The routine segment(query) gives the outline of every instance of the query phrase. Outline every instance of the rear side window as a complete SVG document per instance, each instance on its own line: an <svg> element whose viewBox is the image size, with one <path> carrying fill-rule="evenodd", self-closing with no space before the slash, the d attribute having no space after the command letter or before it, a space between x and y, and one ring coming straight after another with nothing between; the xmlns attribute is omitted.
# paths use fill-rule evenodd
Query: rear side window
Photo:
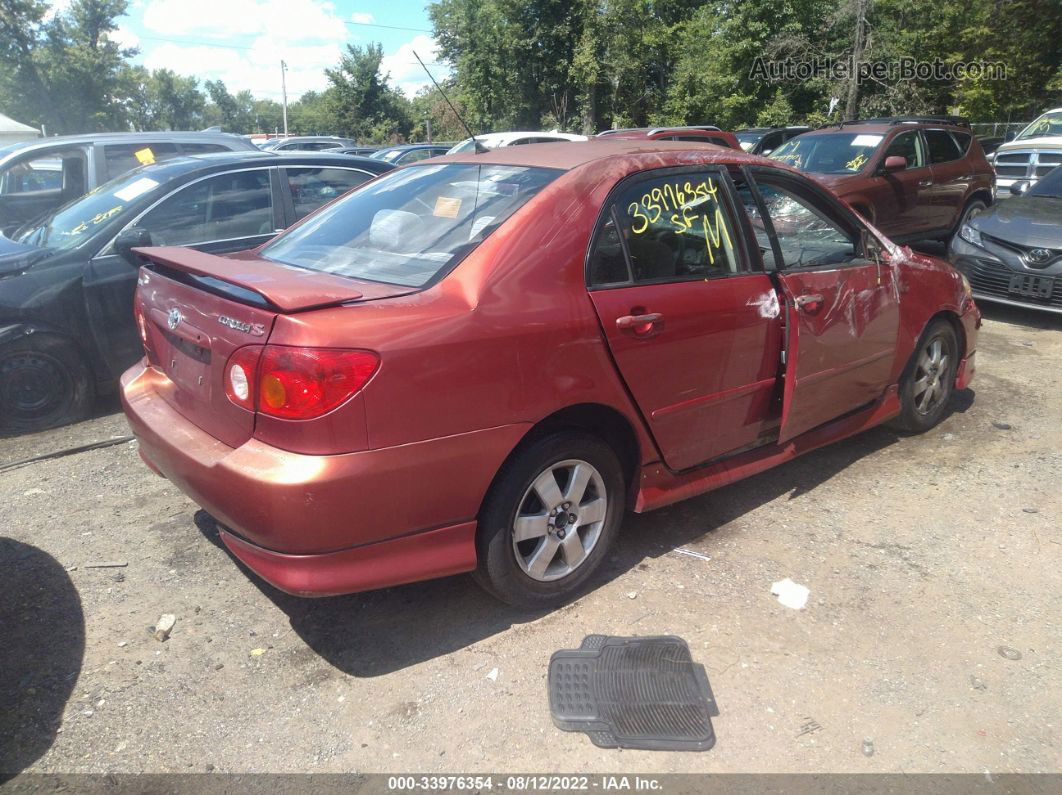
<svg viewBox="0 0 1062 795"><path fill-rule="evenodd" d="M128 171L143 165L149 165L158 161L176 157L179 153L175 144L160 142L143 142L131 144L109 145L104 146L105 169L108 179L112 179Z"/></svg>
<svg viewBox="0 0 1062 795"><path fill-rule="evenodd" d="M0 194L4 195L45 192L53 191L57 193L63 188L63 155L67 153L53 152L22 160L10 166L0 177ZM67 156L80 156L79 152Z"/></svg>
<svg viewBox="0 0 1062 795"><path fill-rule="evenodd" d="M630 265L630 274L634 282L676 281L717 277L737 273L740 267L735 246L736 235L723 199L724 185L716 172L681 174L639 180L622 189L615 200L610 216L599 234L589 259L591 285L607 284L622 273L616 251L617 239L621 241Z"/></svg>
<svg viewBox="0 0 1062 795"><path fill-rule="evenodd" d="M363 172L348 169L307 167L307 168L286 168L287 183L292 195L296 220L300 220L323 205L335 199L355 187L371 179L372 175Z"/></svg>
<svg viewBox="0 0 1062 795"><path fill-rule="evenodd" d="M930 163L937 164L952 161L960 158L961 154L957 145L949 132L942 130L924 130L929 154Z"/></svg>
<svg viewBox="0 0 1062 795"><path fill-rule="evenodd" d="M328 207L298 227L280 236L262 250L261 256L292 266L361 279L413 287L422 286L449 271L500 225L562 172L551 169L480 164L423 164L390 173Z"/></svg>
<svg viewBox="0 0 1062 795"><path fill-rule="evenodd" d="M165 200L143 217L138 225L150 231L154 245L189 245L269 234L274 230L272 196L268 169L220 174L189 185Z"/></svg>
<svg viewBox="0 0 1062 795"><path fill-rule="evenodd" d="M972 134L957 132L952 132L951 135L955 141L962 155L964 156L968 150L972 139Z"/></svg>

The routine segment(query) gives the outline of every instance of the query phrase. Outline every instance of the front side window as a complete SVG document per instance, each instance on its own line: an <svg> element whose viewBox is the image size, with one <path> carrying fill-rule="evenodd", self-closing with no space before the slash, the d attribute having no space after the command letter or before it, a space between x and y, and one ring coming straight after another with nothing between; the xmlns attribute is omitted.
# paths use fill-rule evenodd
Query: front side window
<svg viewBox="0 0 1062 795"><path fill-rule="evenodd" d="M739 272L739 259L735 248L736 235L723 199L725 185L716 172L700 172L641 179L621 190L616 199L610 217L599 234L589 264L591 284L604 284L623 273L615 244L622 239L630 265L630 274L634 282L670 281L719 277Z"/></svg>
<svg viewBox="0 0 1062 795"><path fill-rule="evenodd" d="M917 132L912 131L896 136L888 146L885 153L884 158L895 156L900 156L905 158L907 162L907 169L921 168L927 164L921 138Z"/></svg>
<svg viewBox="0 0 1062 795"><path fill-rule="evenodd" d="M226 173L213 176L185 187L146 214L137 225L148 230L155 245L188 245L256 236L271 233L274 227L272 196L268 169Z"/></svg>
<svg viewBox="0 0 1062 795"><path fill-rule="evenodd" d="M856 258L858 253L857 239L830 217L825 208L819 205L817 201L781 185L758 179L757 186L780 248L783 268L815 267L846 264Z"/></svg>
<svg viewBox="0 0 1062 795"><path fill-rule="evenodd" d="M261 251L264 258L298 267L355 278L413 287L418 287L449 271L509 217L562 172L552 169L481 164L424 165L392 172L326 208L304 224L280 236Z"/></svg>
<svg viewBox="0 0 1062 795"><path fill-rule="evenodd" d="M930 163L935 164L943 163L959 159L962 155L957 145L951 134L943 130L924 130Z"/></svg>
<svg viewBox="0 0 1062 795"><path fill-rule="evenodd" d="M104 147L105 168L109 180L135 168L169 158L175 157L179 154L175 144L159 142L143 142L131 144L109 145Z"/></svg>
<svg viewBox="0 0 1062 795"><path fill-rule="evenodd" d="M312 167L296 168L286 168L287 183L292 194L296 220L300 220L315 210L357 186L362 184L372 178L371 174L349 169Z"/></svg>
<svg viewBox="0 0 1062 795"><path fill-rule="evenodd" d="M884 138L884 134L850 132L846 131L794 137L770 153L769 158L806 172L832 174L859 174L873 157Z"/></svg>

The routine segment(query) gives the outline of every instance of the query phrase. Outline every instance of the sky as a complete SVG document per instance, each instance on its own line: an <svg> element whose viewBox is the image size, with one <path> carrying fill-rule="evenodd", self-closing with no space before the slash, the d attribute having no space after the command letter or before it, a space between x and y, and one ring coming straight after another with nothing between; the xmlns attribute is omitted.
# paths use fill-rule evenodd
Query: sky
<svg viewBox="0 0 1062 795"><path fill-rule="evenodd" d="M428 80L413 54L416 50L437 79L448 73L444 65L435 62L437 56L425 0L203 0L130 0L127 15L120 19L116 37L122 44L141 50L134 60L150 69L167 68L178 73L197 77L201 81L221 79L232 94L248 88L257 98L282 100L280 60L287 63L286 81L289 102L308 90L321 90L327 87L324 68L336 66L346 44L364 45L379 41L385 53L381 71L389 73L393 84L412 97ZM61 8L68 0L60 0L52 5Z"/></svg>

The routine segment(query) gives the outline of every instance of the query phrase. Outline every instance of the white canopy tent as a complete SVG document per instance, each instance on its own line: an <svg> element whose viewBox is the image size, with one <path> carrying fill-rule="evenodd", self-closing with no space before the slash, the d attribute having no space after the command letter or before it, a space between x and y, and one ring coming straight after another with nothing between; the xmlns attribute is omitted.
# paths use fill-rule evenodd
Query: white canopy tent
<svg viewBox="0 0 1062 795"><path fill-rule="evenodd" d="M40 137L40 131L30 126L23 124L0 113L0 146L21 141L30 140Z"/></svg>

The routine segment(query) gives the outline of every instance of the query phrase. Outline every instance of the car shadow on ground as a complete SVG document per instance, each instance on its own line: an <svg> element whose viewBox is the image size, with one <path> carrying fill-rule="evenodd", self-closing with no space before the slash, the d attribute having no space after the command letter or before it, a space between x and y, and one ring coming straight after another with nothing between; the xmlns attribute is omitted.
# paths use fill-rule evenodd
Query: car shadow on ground
<svg viewBox="0 0 1062 795"><path fill-rule="evenodd" d="M1062 313L1054 313L983 301L979 301L977 305L985 319L1010 325L1039 330L1062 330Z"/></svg>
<svg viewBox="0 0 1062 795"><path fill-rule="evenodd" d="M480 590L469 576L458 576L348 596L309 599L291 596L265 583L230 554L230 558L275 605L288 615L292 628L308 646L334 667L356 677L372 677L387 674L465 648L519 624L535 621L555 611L522 611L499 602ZM751 511L787 493L790 499L805 495L854 463L897 442L902 437L891 429L880 427L810 453L791 462L708 494L647 514L628 514L615 547L592 582L595 589L654 559L695 542L709 554L715 536L736 530L725 526ZM214 519L203 510L195 514L196 525L211 542L224 549ZM972 389L955 395L948 412L965 412L974 402ZM584 626L572 637L571 644L576 648L584 635L602 631L601 626ZM651 635L651 627L638 628Z"/></svg>
<svg viewBox="0 0 1062 795"><path fill-rule="evenodd" d="M85 645L84 617L78 592L64 568L52 557L38 548L7 538L0 538L0 784L23 770L44 755L53 744L61 723L65 706L72 693L81 669Z"/></svg>

